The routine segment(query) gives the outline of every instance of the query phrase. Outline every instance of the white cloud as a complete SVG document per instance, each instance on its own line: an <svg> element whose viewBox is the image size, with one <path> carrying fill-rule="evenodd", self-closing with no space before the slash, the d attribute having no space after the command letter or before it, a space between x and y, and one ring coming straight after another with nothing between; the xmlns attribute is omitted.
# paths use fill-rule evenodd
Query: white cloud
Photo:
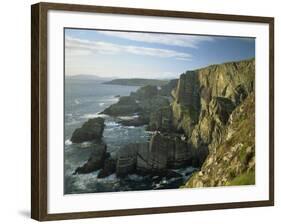
<svg viewBox="0 0 281 224"><path fill-rule="evenodd" d="M88 55L100 53L101 54L109 54L113 55L121 53L126 53L130 54L148 56L164 58L174 58L178 60L183 60L187 61L191 59L192 56L190 54L166 49L143 47L131 45L126 45L114 44L109 42L95 41L91 41L82 39L74 38L67 36L65 40L65 44L66 50L67 55L77 56L82 55Z"/></svg>
<svg viewBox="0 0 281 224"><path fill-rule="evenodd" d="M205 42L207 41L209 42L214 40L215 39L209 36L190 35L170 34L160 34L129 32L106 31L96 31L99 33L109 36L117 37L130 40L149 43L154 43L167 45L172 46L188 47L193 48L198 48L198 46L201 42Z"/></svg>

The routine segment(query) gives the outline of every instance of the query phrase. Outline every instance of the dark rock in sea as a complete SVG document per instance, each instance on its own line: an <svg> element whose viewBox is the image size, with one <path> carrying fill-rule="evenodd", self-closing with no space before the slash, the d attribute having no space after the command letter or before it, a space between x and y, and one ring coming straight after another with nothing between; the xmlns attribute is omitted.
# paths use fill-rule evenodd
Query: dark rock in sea
<svg viewBox="0 0 281 224"><path fill-rule="evenodd" d="M137 168L138 172L143 173L166 172L167 169L172 168L177 168L185 166L191 166L194 154L185 141L181 140L180 136L175 135L171 134L167 134L165 135L160 133L156 133L151 139L148 147L143 147L138 150L137 159Z"/></svg>
<svg viewBox="0 0 281 224"><path fill-rule="evenodd" d="M121 96L119 95L115 95L115 98L119 98Z"/></svg>
<svg viewBox="0 0 281 224"><path fill-rule="evenodd" d="M124 177L131 173L134 173L136 169L136 161L137 153L139 145L137 144L129 144L127 145L121 149L119 151L117 155L116 175L119 177Z"/></svg>
<svg viewBox="0 0 281 224"><path fill-rule="evenodd" d="M100 113L105 114L112 116L125 116L132 115L138 112L140 108L139 107L139 106L134 98L130 96L122 96L124 97L120 97L118 102L105 109L103 112Z"/></svg>
<svg viewBox="0 0 281 224"><path fill-rule="evenodd" d="M94 119L90 119L82 125L82 127L75 130L72 135L71 140L74 143L80 143L86 141L96 140L100 140L102 138L104 127L104 119L102 118L92 118Z"/></svg>
<svg viewBox="0 0 281 224"><path fill-rule="evenodd" d="M187 166L191 166L194 159L193 156L199 156L193 153L190 148L185 141L181 139L181 136L172 134L163 134L157 133L151 138L150 142L145 143L141 143L129 144L124 147L117 153L116 172L117 177L125 178L129 174L136 173L140 175L144 175L157 176L169 178L179 177L180 175L169 169L179 168ZM102 171L100 175L104 177L104 171Z"/></svg>
<svg viewBox="0 0 281 224"><path fill-rule="evenodd" d="M182 140L183 136L177 136L173 138L174 144L174 149L168 152L168 166L172 168L178 168L186 166L191 166L193 165L192 162L197 156L198 155L194 155L193 150L186 142L186 139Z"/></svg>
<svg viewBox="0 0 281 224"><path fill-rule="evenodd" d="M95 171L104 167L104 163L106 156L106 145L103 143L99 143L101 144L96 144L93 146L93 150L90 157L86 163L82 166L77 168L74 173L74 174L78 174L89 173Z"/></svg>
<svg viewBox="0 0 281 224"><path fill-rule="evenodd" d="M140 115L138 119L137 118L130 120L123 120L118 123L128 126L140 126L149 123L150 118L150 114L160 108L169 106L169 99L166 97L158 95L158 90L157 86L153 86L147 85L149 86L144 86L139 89L135 92L131 92L130 96L126 96L120 97L118 102L105 109L101 114L106 114L112 116L128 116L136 114Z"/></svg>
<svg viewBox="0 0 281 224"><path fill-rule="evenodd" d="M168 151L173 149L174 148L173 141L169 138L163 138L163 135L159 134L161 133L157 133L153 136L152 136L149 147L149 156L148 165L150 165L150 169L154 170L162 170L167 168L168 156Z"/></svg>
<svg viewBox="0 0 281 224"><path fill-rule="evenodd" d="M101 171L99 172L97 177L100 178L104 178L112 174L116 171L116 160L112 158L108 157L110 158L106 158L104 162L104 165Z"/></svg>

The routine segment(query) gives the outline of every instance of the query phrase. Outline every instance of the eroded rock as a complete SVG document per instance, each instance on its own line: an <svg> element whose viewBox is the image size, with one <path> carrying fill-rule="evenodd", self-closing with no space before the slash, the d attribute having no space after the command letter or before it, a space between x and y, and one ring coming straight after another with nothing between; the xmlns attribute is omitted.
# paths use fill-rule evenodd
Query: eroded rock
<svg viewBox="0 0 281 224"><path fill-rule="evenodd" d="M103 167L101 171L99 172L97 177L100 178L104 178L114 173L115 173L116 169L116 160L110 157L109 157L105 159Z"/></svg>
<svg viewBox="0 0 281 224"><path fill-rule="evenodd" d="M91 147L93 147L91 155L87 162L82 166L77 168L74 173L75 174L79 174L90 173L92 172L100 169L103 168L105 159L106 157L106 145L103 143L99 143L101 144L96 144Z"/></svg>
<svg viewBox="0 0 281 224"><path fill-rule="evenodd" d="M102 113L105 114L112 116L125 116L132 115L140 111L138 110L140 109L134 98L130 96L122 96L124 97L120 97L118 102L105 109Z"/></svg>
<svg viewBox="0 0 281 224"><path fill-rule="evenodd" d="M82 127L75 130L72 135L71 140L74 143L80 143L85 141L100 140L102 137L105 125L104 124L104 119L99 117L97 118L90 119L82 125Z"/></svg>

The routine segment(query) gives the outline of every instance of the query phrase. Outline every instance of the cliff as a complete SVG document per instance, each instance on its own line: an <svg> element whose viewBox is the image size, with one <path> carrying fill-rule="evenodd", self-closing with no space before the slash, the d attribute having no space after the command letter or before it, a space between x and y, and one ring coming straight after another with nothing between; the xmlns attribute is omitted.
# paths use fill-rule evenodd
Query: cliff
<svg viewBox="0 0 281 224"><path fill-rule="evenodd" d="M255 164L254 155L255 150L254 141L255 137L254 128L254 107L255 107L254 94L255 59L233 62L218 65L214 65L201 69L193 71L189 71L181 75L177 85L172 94L174 98L172 103L173 119L173 124L178 131L182 131L186 136L190 146L194 151L198 158L198 167L202 166L201 171L193 175L185 186L190 187L217 186L240 184L250 184L254 183L254 168Z"/></svg>
<svg viewBox="0 0 281 224"><path fill-rule="evenodd" d="M211 151L199 172L195 173L185 186L188 187L206 187L232 185L244 185L255 184L255 140L255 119L254 94L250 94L245 101L234 110L230 116L227 126L221 138L221 143L211 147Z"/></svg>
<svg viewBox="0 0 281 224"><path fill-rule="evenodd" d="M244 100L248 94L254 90L255 61L253 59L237 62L232 62L219 65L214 65L193 71L188 71L180 76L177 86L172 93L174 100L172 105L174 117L174 124L178 130L182 130L190 138L195 127L200 129L200 124L203 132L207 129L212 129L213 123L224 123L232 109ZM209 121L217 112L226 117L220 117L217 121L215 118L213 122ZM206 144L210 143L211 139L206 139L207 136L203 134L203 136L199 136ZM209 116L210 119L204 119ZM196 131L200 134L201 131ZM216 112L215 110L221 110ZM196 127L197 123L199 126Z"/></svg>

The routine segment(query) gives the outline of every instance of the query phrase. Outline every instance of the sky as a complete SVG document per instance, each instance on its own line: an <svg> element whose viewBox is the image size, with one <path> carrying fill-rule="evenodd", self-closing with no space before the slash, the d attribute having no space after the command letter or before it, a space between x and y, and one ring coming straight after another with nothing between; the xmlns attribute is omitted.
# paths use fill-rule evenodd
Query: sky
<svg viewBox="0 0 281 224"><path fill-rule="evenodd" d="M94 75L102 77L127 78L150 78L165 79L178 78L183 72L200 68L213 64L218 64L230 61L236 61L245 59L255 57L255 38L239 37L213 36L169 34L134 32L106 31L102 30L72 29L66 28L65 31L65 75L69 76L76 75Z"/></svg>

